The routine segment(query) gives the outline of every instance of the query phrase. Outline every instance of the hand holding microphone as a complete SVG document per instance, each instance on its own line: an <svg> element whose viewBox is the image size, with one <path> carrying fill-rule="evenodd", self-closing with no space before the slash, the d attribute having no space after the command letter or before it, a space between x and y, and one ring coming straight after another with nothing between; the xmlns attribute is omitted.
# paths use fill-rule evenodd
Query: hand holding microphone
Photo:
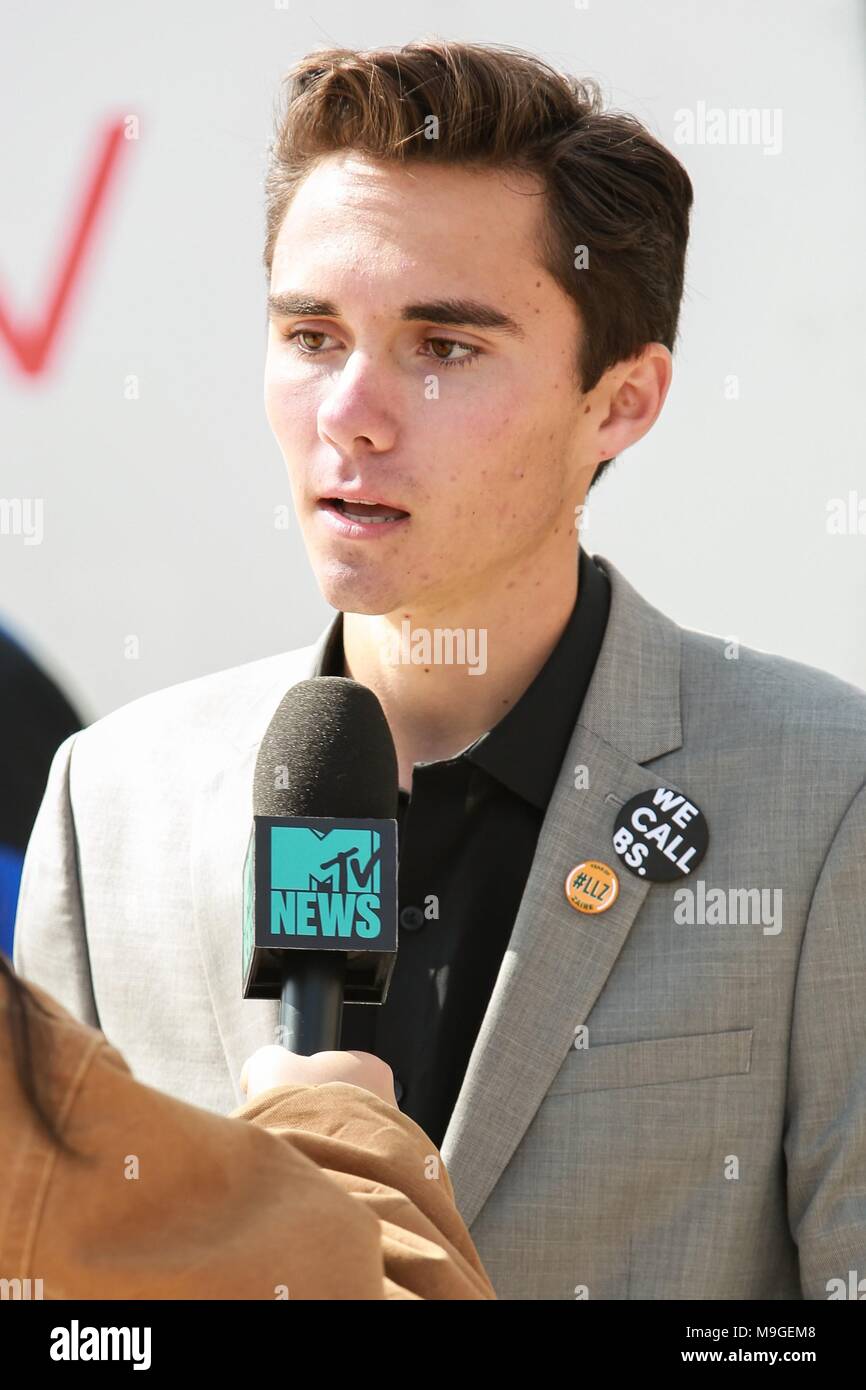
<svg viewBox="0 0 866 1390"><path fill-rule="evenodd" d="M362 1087L397 1108L392 1071L388 1064L372 1053L357 1050L341 1051L322 1051L306 1057L275 1044L260 1047L244 1064L240 1079L241 1090L248 1102L262 1092L282 1085L301 1084L317 1085L338 1081Z"/></svg>

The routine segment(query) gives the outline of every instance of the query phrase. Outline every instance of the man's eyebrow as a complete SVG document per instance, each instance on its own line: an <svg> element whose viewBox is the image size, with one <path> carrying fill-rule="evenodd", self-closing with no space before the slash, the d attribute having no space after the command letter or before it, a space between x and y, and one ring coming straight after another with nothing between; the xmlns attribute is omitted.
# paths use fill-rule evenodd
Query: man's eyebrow
<svg viewBox="0 0 866 1390"><path fill-rule="evenodd" d="M400 316L404 321L427 321L454 326L471 326L498 331L521 338L525 336L522 326L510 316L493 306L469 299L450 298L442 300L422 302L403 306ZM270 316L279 317L302 316L339 318L339 309L332 301L317 299L303 292L284 291L268 294L268 312Z"/></svg>

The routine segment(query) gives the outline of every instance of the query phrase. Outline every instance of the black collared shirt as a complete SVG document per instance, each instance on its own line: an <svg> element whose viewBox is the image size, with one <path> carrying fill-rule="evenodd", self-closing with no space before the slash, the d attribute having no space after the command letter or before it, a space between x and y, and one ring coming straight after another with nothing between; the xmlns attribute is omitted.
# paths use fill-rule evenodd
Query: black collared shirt
<svg viewBox="0 0 866 1390"><path fill-rule="evenodd" d="M414 765L411 794L400 789L398 819L398 952L386 1001L381 1006L344 1004L340 1046L373 1052L391 1065L399 1105L440 1148L500 968L524 890L544 816L593 671L607 623L611 588L607 576L581 548L579 554L578 597L562 636L540 672L508 714L454 759ZM341 614L315 674L344 676Z"/></svg>

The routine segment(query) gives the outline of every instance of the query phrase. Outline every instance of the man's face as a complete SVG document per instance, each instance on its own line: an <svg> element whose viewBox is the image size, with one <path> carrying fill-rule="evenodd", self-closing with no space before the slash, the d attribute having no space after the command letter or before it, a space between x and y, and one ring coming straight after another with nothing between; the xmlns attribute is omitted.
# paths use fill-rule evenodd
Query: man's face
<svg viewBox="0 0 866 1390"><path fill-rule="evenodd" d="M441 166L373 161L354 152L326 156L308 174L287 211L275 246L270 289L277 306L271 312L265 386L266 413L287 464L296 512L322 595L336 609L367 614L442 613L507 585L510 576L575 551L574 512L598 459L580 437L584 404L574 376L581 322L575 304L540 265L541 185L524 177ZM388 502L409 514L399 522L368 523L355 532L325 499L344 496ZM471 306L493 313L494 322L471 322Z"/></svg>

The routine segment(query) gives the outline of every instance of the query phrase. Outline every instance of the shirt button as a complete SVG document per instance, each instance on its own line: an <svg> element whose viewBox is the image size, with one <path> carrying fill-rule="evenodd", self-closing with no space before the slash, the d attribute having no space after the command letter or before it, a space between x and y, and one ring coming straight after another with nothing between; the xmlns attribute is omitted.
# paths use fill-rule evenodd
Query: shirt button
<svg viewBox="0 0 866 1390"><path fill-rule="evenodd" d="M393 1080L394 1080L394 1091L396 1100L399 1106L404 1094L404 1086L395 1073Z"/></svg>
<svg viewBox="0 0 866 1390"><path fill-rule="evenodd" d="M400 925L404 930L412 932L417 931L423 926L424 918L422 910L416 906L406 906L401 910L399 919Z"/></svg>

